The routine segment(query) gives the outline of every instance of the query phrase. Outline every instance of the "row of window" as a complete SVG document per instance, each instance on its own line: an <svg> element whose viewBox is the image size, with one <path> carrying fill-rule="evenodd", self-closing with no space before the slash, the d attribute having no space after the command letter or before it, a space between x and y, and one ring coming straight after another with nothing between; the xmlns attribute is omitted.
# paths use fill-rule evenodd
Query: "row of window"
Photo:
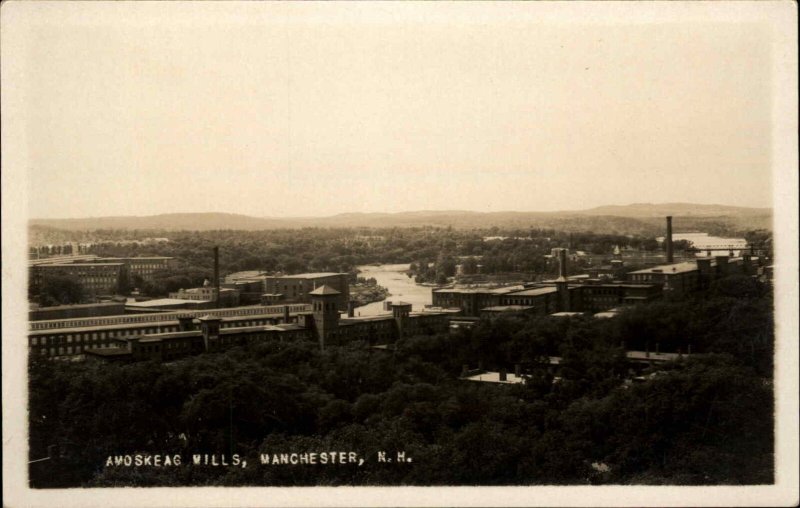
<svg viewBox="0 0 800 508"><path fill-rule="evenodd" d="M42 356L60 356L81 354L86 350L101 347L112 347L108 341L104 343L89 345L64 346L45 348L40 348L38 353Z"/></svg>
<svg viewBox="0 0 800 508"><path fill-rule="evenodd" d="M99 318L91 318L64 320L42 321L30 323L31 330L41 330L45 329L102 326L120 324L177 320L179 315L191 314L196 317L207 314L217 317L238 317L252 315L279 315L283 313L284 306L258 306L260 307L247 308L166 313L129 315L125 316L110 316ZM289 305L289 312L304 312L309 308L304 304Z"/></svg>
<svg viewBox="0 0 800 508"><path fill-rule="evenodd" d="M165 325L161 326L130 329L126 330L112 331L104 331L69 334L62 334L57 336L41 337L30 337L31 346L54 344L60 344L76 342L93 341L100 339L112 338L116 337L121 338L146 334L162 333L169 332L175 332L179 330L178 325ZM254 326L262 326L268 324L268 319L255 319L254 320L236 321L221 323L222 328Z"/></svg>

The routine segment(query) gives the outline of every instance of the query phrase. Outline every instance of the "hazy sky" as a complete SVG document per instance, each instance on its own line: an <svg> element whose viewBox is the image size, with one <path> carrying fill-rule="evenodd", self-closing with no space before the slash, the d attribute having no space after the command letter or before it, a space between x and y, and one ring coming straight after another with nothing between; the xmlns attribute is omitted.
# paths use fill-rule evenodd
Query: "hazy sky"
<svg viewBox="0 0 800 508"><path fill-rule="evenodd" d="M148 214L195 211L219 211L264 216L328 215L343 212L384 212L425 209L514 210L567 210L610 204L679 201L757 206L771 206L771 43L769 26L737 23L680 22L614 23L584 19L567 22L537 15L532 4L386 4L354 5L194 3L189 13L182 4L69 4L41 10L27 32L25 74L16 82L25 89L29 214L34 218Z"/></svg>

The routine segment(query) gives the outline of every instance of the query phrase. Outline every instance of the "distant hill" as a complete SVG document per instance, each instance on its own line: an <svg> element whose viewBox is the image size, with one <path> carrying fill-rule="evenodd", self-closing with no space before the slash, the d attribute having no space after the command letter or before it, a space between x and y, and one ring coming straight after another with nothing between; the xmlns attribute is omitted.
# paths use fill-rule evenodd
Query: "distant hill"
<svg viewBox="0 0 800 508"><path fill-rule="evenodd" d="M457 228L487 228L495 226L506 228L552 228L570 231L589 231L620 234L646 234L663 231L663 216L673 215L675 232L712 229L723 230L771 229L772 210L767 208L751 208L720 205L699 205L684 203L663 204L634 204L621 206L613 205L578 211L544 212L480 212L456 210L442 211L418 211L394 213L348 213L325 217L265 218L225 213L179 213L148 216L127 216L69 219L31 219L29 225L35 228L52 228L71 231L88 231L101 229L156 230L170 231L183 230L256 230L313 227L373 227L451 226Z"/></svg>
<svg viewBox="0 0 800 508"><path fill-rule="evenodd" d="M763 216L771 216L772 212L771 208L757 208L739 207L724 205L710 204L667 203L663 204L638 203L626 205L608 205L586 210L580 213L591 215L604 215L624 217L664 217L668 215L693 217L724 216L742 217Z"/></svg>

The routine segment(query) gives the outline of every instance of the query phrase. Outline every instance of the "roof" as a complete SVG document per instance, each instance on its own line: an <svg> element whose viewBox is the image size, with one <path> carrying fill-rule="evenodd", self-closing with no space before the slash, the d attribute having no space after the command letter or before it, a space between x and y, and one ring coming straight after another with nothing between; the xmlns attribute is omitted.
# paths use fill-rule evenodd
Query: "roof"
<svg viewBox="0 0 800 508"><path fill-rule="evenodd" d="M344 273L326 272L314 272L312 273L306 273L290 275L272 276L269 278L293 278L297 279L304 278L302 279L328 277L342 275L348 275Z"/></svg>
<svg viewBox="0 0 800 508"><path fill-rule="evenodd" d="M645 361L662 362L675 360L685 355L683 355L676 353L660 353L641 351L627 351L626 356L629 360L636 361Z"/></svg>
<svg viewBox="0 0 800 508"><path fill-rule="evenodd" d="M326 285L323 285L307 294L316 296L320 295L338 295L342 293Z"/></svg>
<svg viewBox="0 0 800 508"><path fill-rule="evenodd" d="M98 303L58 305L54 306L39 307L30 310L40 311L61 310L91 308L113 306L113 307L124 306L126 302L102 302Z"/></svg>
<svg viewBox="0 0 800 508"><path fill-rule="evenodd" d="M405 307L406 306L412 306L412 304L407 302L399 301L397 302L391 302L392 307L399 306Z"/></svg>
<svg viewBox="0 0 800 508"><path fill-rule="evenodd" d="M524 289L524 287L520 285L513 285L515 286L497 287L493 288L485 287L455 288L457 287L433 289L433 292L440 293L453 293L476 294L504 294Z"/></svg>
<svg viewBox="0 0 800 508"><path fill-rule="evenodd" d="M84 262L76 263L64 263L44 264L34 265L38 268L72 268L101 267L108 267L123 266L125 263L106 263Z"/></svg>
<svg viewBox="0 0 800 508"><path fill-rule="evenodd" d="M198 316L202 312L209 314L219 314L226 322L264 318L274 318L282 313L287 304L280 305L262 305L237 307L217 309L189 309L161 312L156 313L162 320L137 320L138 314L119 314L121 315L61 319L51 320L31 321L29 335L55 333L73 333L77 331L89 331L111 329L121 329L135 327L144 327L175 324L179 316L185 315ZM304 307L310 311L301 311L291 310L290 315L302 315L310 313L311 304L304 304L292 303L292 307ZM83 326L69 326L71 324L80 323L90 321L101 322L100 324ZM127 318L132 320L128 322L111 324L110 320L118 320ZM45 327L49 324L67 324L68 326L56 327ZM250 314L254 310L263 310L264 312ZM248 312L242 315L238 312ZM271 312L265 312L270 309L274 310Z"/></svg>
<svg viewBox="0 0 800 508"><path fill-rule="evenodd" d="M555 313L549 315L551 316L558 317L570 317L583 315L583 313L581 312L559 312Z"/></svg>
<svg viewBox="0 0 800 508"><path fill-rule="evenodd" d="M536 308L532 306L516 305L506 305L504 306L492 306L481 309L481 311L496 312L502 312L525 311L530 310Z"/></svg>
<svg viewBox="0 0 800 508"><path fill-rule="evenodd" d="M464 379L470 381L488 382L506 384L517 384L524 383L524 377L518 377L512 373L508 373L506 381L500 381L500 372L483 372L483 373L463 378Z"/></svg>
<svg viewBox="0 0 800 508"><path fill-rule="evenodd" d="M661 265L648 268L631 272L627 275L635 274L639 274L662 273L666 275L680 273L685 273L698 270L696 262L692 261L678 263Z"/></svg>
<svg viewBox="0 0 800 508"><path fill-rule="evenodd" d="M126 303L125 305L129 307L165 307L183 305L197 305L210 302L210 300L193 300L173 298L162 298L160 299L156 299L138 302Z"/></svg>
<svg viewBox="0 0 800 508"><path fill-rule="evenodd" d="M341 326L347 326L354 325L360 323L366 322L387 321L394 321L392 314L379 314L381 315L367 316L361 316L349 318L344 318L340 319L339 324Z"/></svg>
<svg viewBox="0 0 800 508"><path fill-rule="evenodd" d="M539 296L554 293L558 291L556 287L542 287L538 288L529 289L507 293L507 296L511 297L518 296Z"/></svg>
<svg viewBox="0 0 800 508"><path fill-rule="evenodd" d="M595 319L596 318L612 318L618 315L618 312L605 311L603 312L599 312L594 314Z"/></svg>
<svg viewBox="0 0 800 508"><path fill-rule="evenodd" d="M156 260L169 260L174 259L173 257L161 256L144 256L122 257L116 257L110 256L112 257L103 257L99 259L117 259L127 261L135 261Z"/></svg>
<svg viewBox="0 0 800 508"><path fill-rule="evenodd" d="M424 316L446 315L450 315L457 314L461 312L461 308L450 308L446 309L442 308L430 308L428 309L423 309L419 311L412 311L410 314L411 317L417 316L426 317Z"/></svg>
<svg viewBox="0 0 800 508"><path fill-rule="evenodd" d="M266 272L259 270L248 270L242 271L232 273L227 275L226 278L236 279L237 278L243 278L258 277L265 276Z"/></svg>
<svg viewBox="0 0 800 508"><path fill-rule="evenodd" d="M218 317L219 316L214 316L210 314L207 314L203 316L198 318L201 321L222 321L222 318Z"/></svg>

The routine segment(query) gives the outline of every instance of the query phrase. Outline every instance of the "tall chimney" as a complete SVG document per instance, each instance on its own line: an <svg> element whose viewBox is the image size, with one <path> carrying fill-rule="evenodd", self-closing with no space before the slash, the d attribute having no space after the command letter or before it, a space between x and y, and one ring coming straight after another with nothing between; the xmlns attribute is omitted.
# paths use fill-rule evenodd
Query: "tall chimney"
<svg viewBox="0 0 800 508"><path fill-rule="evenodd" d="M566 279L567 275L567 249L559 249L559 279Z"/></svg>
<svg viewBox="0 0 800 508"><path fill-rule="evenodd" d="M559 276L556 282L556 286L558 297L558 311L567 312L571 310L570 299L567 277L567 249L559 249Z"/></svg>
<svg viewBox="0 0 800 508"><path fill-rule="evenodd" d="M673 263L674 261L673 249L672 236L672 216L666 216L666 235L665 239L666 247L666 259L667 263Z"/></svg>
<svg viewBox="0 0 800 508"><path fill-rule="evenodd" d="M219 247L215 246L213 249L214 255L214 287L216 290L216 296L218 302L220 298L220 285L219 280L220 276L219 271Z"/></svg>

